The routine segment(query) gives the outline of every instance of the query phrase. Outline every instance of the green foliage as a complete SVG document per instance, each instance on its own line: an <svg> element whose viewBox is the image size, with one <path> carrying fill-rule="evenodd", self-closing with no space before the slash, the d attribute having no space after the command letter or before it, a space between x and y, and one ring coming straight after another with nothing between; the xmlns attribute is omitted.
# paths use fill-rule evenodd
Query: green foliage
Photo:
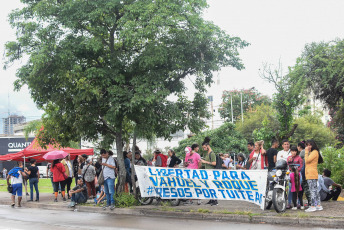
<svg viewBox="0 0 344 230"><path fill-rule="evenodd" d="M212 149L215 153L223 153L233 151L237 153L240 152L245 151L247 143L243 136L235 130L235 125L231 123L225 123L220 127L213 130L209 130L198 134L190 138L185 139L179 142L179 146L175 150L176 154L183 158L185 155L184 151L185 147L190 146L195 143L200 144L200 155L206 153L202 150L201 145L207 136L211 138L210 145Z"/></svg>
<svg viewBox="0 0 344 230"><path fill-rule="evenodd" d="M320 150L322 154L324 161L324 163L318 165L318 170L320 174L322 173L323 169L327 168L327 169L331 170L332 175L331 176L332 180L336 183L339 184L344 185L344 153L343 155L344 148L340 149L338 149L331 147L328 146Z"/></svg>
<svg viewBox="0 0 344 230"><path fill-rule="evenodd" d="M84 1L66 0L62 1L50 0L40 1L22 0L24 8L13 11L9 17L10 24L17 30L17 39L6 44L6 67L26 55L27 61L17 72L18 79L15 83L15 87L18 91L23 85L28 85L32 97L38 107L46 112L42 119L45 130L40 136L42 145L56 141L65 147L71 140L78 141L82 138L88 141L102 140L102 146L107 149L116 141L117 152L123 152L123 139L130 134L123 129L133 124L140 135L148 138L153 136L169 138L171 133L188 128L197 134L205 125L204 118L209 117L205 89L212 83L213 73L223 67L231 66L239 70L244 68L239 57L239 50L249 44L237 37L231 37L217 26L202 18L202 13L207 6L206 0L188 0L184 1L174 0L146 0L138 1L100 0ZM192 101L184 95L186 87L184 79L191 75L196 76L195 86L196 92ZM121 184L126 175L122 154L118 154ZM171 95L179 99L171 101Z"/></svg>
<svg viewBox="0 0 344 230"><path fill-rule="evenodd" d="M274 85L277 92L273 95L273 106L277 112L277 117L280 124L280 129L276 136L278 140L285 139L289 139L289 137L293 135L294 130L296 129L297 125L292 126L293 120L293 116L295 109L303 103L305 98L304 97L303 90L306 85L304 81L298 77L293 74L295 73L289 70L289 74L285 75L283 74L281 64L275 69L268 65L264 65L263 71L260 73L262 78L266 80Z"/></svg>
<svg viewBox="0 0 344 230"><path fill-rule="evenodd" d="M170 133L188 127L195 133L205 125L202 119L209 115L206 110L205 86L212 82L212 72L228 65L240 70L244 67L238 56L238 49L243 48L249 44L237 37L231 37L217 26L201 17L202 11L207 7L206 0L170 1L125 1L109 0L77 1L69 0L56 2L52 0L42 1L23 0L24 8L13 11L9 16L11 25L17 29L17 40L6 43L6 66L28 54L28 62L17 71L16 89L25 84L29 86L32 97L40 108L45 110L47 114L43 119L46 135L57 140L63 145L70 140L78 140L82 137L92 141L102 136L104 147L112 144L115 137L121 138L124 119L135 122L136 128L144 135L149 136L153 133L160 137L170 138ZM196 93L192 102L182 95L185 90L184 79L189 75L196 75ZM167 99L171 94L177 96L178 101L171 101Z"/></svg>
<svg viewBox="0 0 344 230"><path fill-rule="evenodd" d="M293 144L297 144L299 142L303 140L313 139L317 144L319 148L323 148L327 145L331 146L335 146L336 143L335 134L331 129L327 127L323 124L319 115L307 115L294 120L296 121L294 122L298 124L298 128L295 131L294 135L291 137L291 141Z"/></svg>
<svg viewBox="0 0 344 230"><path fill-rule="evenodd" d="M115 195L115 201L116 207L121 208L136 206L140 205L140 203L136 200L134 195L126 193L120 193Z"/></svg>
<svg viewBox="0 0 344 230"><path fill-rule="evenodd" d="M263 104L255 107L254 109L250 110L244 114L244 122L238 121L236 123L236 130L242 134L246 140L251 141L255 140L256 141L261 140L265 140L266 145L270 145L271 140L276 134L279 131L280 127L277 117L277 112L272 106Z"/></svg>
<svg viewBox="0 0 344 230"><path fill-rule="evenodd" d="M29 137L30 133L34 133L35 137L39 131L42 127L42 125L43 125L41 120L36 120L32 121L28 122L28 123L24 128L24 135L26 139L26 141Z"/></svg>
<svg viewBox="0 0 344 230"><path fill-rule="evenodd" d="M302 54L297 60L297 62L293 68L293 74L307 83L307 84L314 94L316 98L322 100L329 109L332 120L329 124L334 131L338 132L337 139L343 143L344 141L344 124L343 107L344 90L343 92L344 84L344 67L343 63L344 55L344 39L335 39L337 40L326 42L314 42L306 45Z"/></svg>
<svg viewBox="0 0 344 230"><path fill-rule="evenodd" d="M226 118L230 122L232 117L231 106L231 96L232 98L233 116L234 120L240 120L241 112L241 98L242 96L242 100L243 112L245 112L257 105L266 104L270 104L271 102L270 98L260 93L254 88L254 87L250 89L234 90L228 91L224 91L222 95L222 102L219 109L219 112L222 118Z"/></svg>

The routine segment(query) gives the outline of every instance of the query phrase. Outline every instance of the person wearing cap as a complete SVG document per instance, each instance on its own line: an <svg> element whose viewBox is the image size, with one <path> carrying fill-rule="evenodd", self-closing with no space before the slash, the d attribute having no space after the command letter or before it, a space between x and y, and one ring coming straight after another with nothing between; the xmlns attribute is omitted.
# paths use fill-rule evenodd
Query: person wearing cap
<svg viewBox="0 0 344 230"><path fill-rule="evenodd" d="M86 185L88 193L88 197L94 196L91 198L95 198L96 196L95 180L96 172L95 168L92 164L92 160L91 159L87 159L86 162L87 165L84 166L82 170L82 178L84 181Z"/></svg>
<svg viewBox="0 0 344 230"><path fill-rule="evenodd" d="M158 150L155 150L154 155L155 163L155 167L167 167L167 156L163 155L160 150L156 149Z"/></svg>

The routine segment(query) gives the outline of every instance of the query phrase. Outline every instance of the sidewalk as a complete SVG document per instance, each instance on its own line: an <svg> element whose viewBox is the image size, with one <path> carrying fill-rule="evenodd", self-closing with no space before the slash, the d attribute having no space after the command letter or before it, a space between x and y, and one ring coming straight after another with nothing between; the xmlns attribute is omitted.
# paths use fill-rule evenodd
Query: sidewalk
<svg viewBox="0 0 344 230"><path fill-rule="evenodd" d="M207 200L202 200L202 204L197 206L197 201L190 205L184 205L182 202L180 206L175 207L164 205L158 205L154 201L152 205L127 208L117 208L112 211L108 209L104 210L100 207L95 207L91 204L79 206L75 209L82 212L88 212L114 214L152 216L156 217L162 215L166 217L176 218L214 220L250 223L263 223L272 224L295 225L343 229L344 223L344 202L335 202L331 201L322 203L324 210L311 213L307 213L302 210L295 211L289 210L282 214L276 213L274 209L262 211L257 205L246 202L236 201L219 201L219 206L214 206L206 205ZM22 205L25 208L35 208L59 210L74 210L67 207L70 201L63 202L61 196L58 197L58 202L53 202L53 194L40 194L40 202L27 202L24 195ZM5 192L0 192L0 205L11 205L10 194Z"/></svg>

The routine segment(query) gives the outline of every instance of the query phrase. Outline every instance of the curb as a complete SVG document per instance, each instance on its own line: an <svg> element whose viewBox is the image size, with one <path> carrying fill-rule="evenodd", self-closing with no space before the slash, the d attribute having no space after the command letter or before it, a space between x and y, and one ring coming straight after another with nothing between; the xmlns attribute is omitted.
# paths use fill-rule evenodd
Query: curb
<svg viewBox="0 0 344 230"><path fill-rule="evenodd" d="M310 218L287 217L265 216L257 216L229 214L209 213L185 212L176 212L146 209L132 208L117 208L113 210L104 210L100 207L84 206L77 206L77 211L82 212L123 215L145 216L150 217L162 217L180 219L205 220L214 221L235 222L239 223L258 224L285 225L289 226L296 225L306 227L306 226L332 228L342 229L344 225L344 218L340 219ZM37 208L51 210L57 210L64 211L68 210L72 211L75 209L71 209L66 206L64 206L53 204L31 203L25 203L25 207L30 208ZM11 202L1 200L0 205L10 205Z"/></svg>

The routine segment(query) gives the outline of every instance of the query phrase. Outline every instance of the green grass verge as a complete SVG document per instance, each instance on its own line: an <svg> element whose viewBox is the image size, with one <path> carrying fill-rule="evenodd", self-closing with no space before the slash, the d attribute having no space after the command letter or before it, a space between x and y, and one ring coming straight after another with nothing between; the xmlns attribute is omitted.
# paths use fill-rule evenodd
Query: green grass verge
<svg viewBox="0 0 344 230"><path fill-rule="evenodd" d="M38 186L39 192L42 193L52 193L53 191L53 190L50 178L41 178L39 181ZM7 184L6 180L0 180L0 192L7 192ZM29 181L27 187L28 193L30 193L30 190ZM23 186L23 188L23 193L25 190Z"/></svg>

